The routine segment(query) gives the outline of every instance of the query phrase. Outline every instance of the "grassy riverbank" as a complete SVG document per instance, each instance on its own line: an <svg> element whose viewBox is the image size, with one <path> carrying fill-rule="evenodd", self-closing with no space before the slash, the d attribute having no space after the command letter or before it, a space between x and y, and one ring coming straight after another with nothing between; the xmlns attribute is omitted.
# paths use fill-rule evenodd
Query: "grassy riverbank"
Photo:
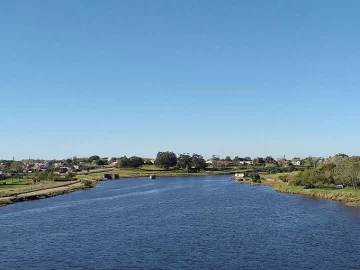
<svg viewBox="0 0 360 270"><path fill-rule="evenodd" d="M90 183L87 181L73 180L75 181L57 182L48 182L33 184L27 184L25 187L11 188L0 190L0 206L11 204L17 202L35 200L52 197L60 195L95 186L95 183Z"/></svg>
<svg viewBox="0 0 360 270"><path fill-rule="evenodd" d="M360 206L360 189L354 189L349 187L341 189L337 189L336 187L332 186L306 189L302 186L293 186L280 180L279 176L283 175L283 173L276 174L263 174L261 177L261 183L255 185L263 185L272 186L275 191L292 194L298 194L302 195L315 197L339 201L347 205L352 206ZM250 181L239 181L239 183L243 183L252 184Z"/></svg>

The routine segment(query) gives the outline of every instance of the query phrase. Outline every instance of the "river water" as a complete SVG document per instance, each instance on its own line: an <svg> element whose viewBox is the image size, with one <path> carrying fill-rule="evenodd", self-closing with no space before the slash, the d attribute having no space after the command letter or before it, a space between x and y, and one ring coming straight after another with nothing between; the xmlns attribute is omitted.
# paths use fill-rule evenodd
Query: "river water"
<svg viewBox="0 0 360 270"><path fill-rule="evenodd" d="M143 178L119 180L103 182L96 188L38 201L19 203L0 208L0 269L360 269L360 209L345 206L337 202L275 192L269 187L255 186L238 184L230 180L228 176L167 178L152 180Z"/></svg>

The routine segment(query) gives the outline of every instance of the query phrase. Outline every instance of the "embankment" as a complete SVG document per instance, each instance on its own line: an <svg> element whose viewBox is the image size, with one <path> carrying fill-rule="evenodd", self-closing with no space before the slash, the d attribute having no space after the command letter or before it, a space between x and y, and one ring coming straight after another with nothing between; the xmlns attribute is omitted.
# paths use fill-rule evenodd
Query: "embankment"
<svg viewBox="0 0 360 270"><path fill-rule="evenodd" d="M95 184L88 183L84 181L73 181L70 183L66 184L49 188L42 189L34 191L27 192L22 191L22 189L18 189L17 193L12 194L11 196L0 197L0 206L11 204L17 202L36 200L52 197L72 192L79 190L93 187Z"/></svg>

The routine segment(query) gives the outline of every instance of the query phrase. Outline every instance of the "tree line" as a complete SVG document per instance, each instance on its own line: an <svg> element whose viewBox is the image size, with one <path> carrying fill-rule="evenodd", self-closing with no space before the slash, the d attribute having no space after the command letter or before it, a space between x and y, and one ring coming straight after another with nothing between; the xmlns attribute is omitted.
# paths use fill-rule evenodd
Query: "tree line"
<svg viewBox="0 0 360 270"><path fill-rule="evenodd" d="M204 170L207 166L206 162L203 156L195 153L191 155L188 153L179 154L178 157L175 153L168 151L164 152L158 152L154 164L156 167L161 168L168 170L169 168L182 169L186 170L187 172L194 171ZM121 168L137 168L145 164L153 164L148 160L144 160L143 158L135 156L128 158L126 156L119 158L116 167Z"/></svg>
<svg viewBox="0 0 360 270"><path fill-rule="evenodd" d="M356 188L360 186L360 156L354 156L350 157L345 155L343 156L336 156L332 160L321 165L316 168L308 169L310 170L303 171L298 174L292 179L288 179L288 176L283 176L282 179L284 181L288 181L290 184L298 186L318 187L322 186L337 185L350 186Z"/></svg>

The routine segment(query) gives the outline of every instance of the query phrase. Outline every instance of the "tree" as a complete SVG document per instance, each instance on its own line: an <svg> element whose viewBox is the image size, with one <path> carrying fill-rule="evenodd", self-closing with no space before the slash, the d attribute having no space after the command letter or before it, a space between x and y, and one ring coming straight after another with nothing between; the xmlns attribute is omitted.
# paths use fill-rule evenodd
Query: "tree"
<svg viewBox="0 0 360 270"><path fill-rule="evenodd" d="M337 165L335 169L335 177L338 183L339 182L340 182L345 185L349 185L355 188L359 185L360 181L360 161L359 157L350 157L352 158L347 158Z"/></svg>
<svg viewBox="0 0 360 270"><path fill-rule="evenodd" d="M241 159L237 156L235 156L233 160L234 164L238 165L238 164L240 160Z"/></svg>
<svg viewBox="0 0 360 270"><path fill-rule="evenodd" d="M155 161L155 166L158 167L162 168L169 169L169 167L175 166L177 163L177 159L176 155L172 152L166 151L168 152L159 152Z"/></svg>
<svg viewBox="0 0 360 270"><path fill-rule="evenodd" d="M253 164L256 166L261 166L265 165L265 160L263 158L259 157L258 157L253 160Z"/></svg>
<svg viewBox="0 0 360 270"><path fill-rule="evenodd" d="M144 165L144 161L141 157L133 156L132 157L131 156L129 160L130 162L130 167L137 168L143 165Z"/></svg>
<svg viewBox="0 0 360 270"><path fill-rule="evenodd" d="M191 158L191 162L192 166L198 170L202 169L203 171L206 167L206 162L202 155L196 154L194 153Z"/></svg>
<svg viewBox="0 0 360 270"><path fill-rule="evenodd" d="M213 168L217 168L219 167L220 159L219 155L217 155L213 154L211 159Z"/></svg>
<svg viewBox="0 0 360 270"><path fill-rule="evenodd" d="M124 157L119 158L117 163L116 166L118 168L124 168L129 167L136 168L143 165L144 163L143 159L141 157L133 156L129 158L128 159L125 155Z"/></svg>
<svg viewBox="0 0 360 270"><path fill-rule="evenodd" d="M107 160L105 159L100 159L93 161L99 166L103 166L108 164Z"/></svg>
<svg viewBox="0 0 360 270"><path fill-rule="evenodd" d="M268 163L275 164L276 163L275 159L271 156L267 156L265 159L265 162Z"/></svg>
<svg viewBox="0 0 360 270"><path fill-rule="evenodd" d="M120 158L119 158L116 165L117 168L125 168L130 166L130 160L125 156Z"/></svg>
<svg viewBox="0 0 360 270"><path fill-rule="evenodd" d="M331 163L327 163L320 167L319 170L323 173L325 180L326 183L329 184L334 184L334 176L336 165L337 164Z"/></svg>
<svg viewBox="0 0 360 270"><path fill-rule="evenodd" d="M312 156L308 156L310 157L305 158L304 162L304 166L311 167L313 167L315 163L314 164L314 160Z"/></svg>
<svg viewBox="0 0 360 270"><path fill-rule="evenodd" d="M74 165L78 165L78 159L75 155L72 160L72 162Z"/></svg>
<svg viewBox="0 0 360 270"><path fill-rule="evenodd" d="M187 172L189 172L189 170L192 164L192 159L189 153L182 153L184 154L180 154L177 159L177 165L182 169L186 169Z"/></svg>
<svg viewBox="0 0 360 270"><path fill-rule="evenodd" d="M24 167L22 162L18 161L14 161L12 162L11 163L10 168L11 172L18 173L22 172L23 171L23 167Z"/></svg>
<svg viewBox="0 0 360 270"><path fill-rule="evenodd" d="M232 162L232 160L230 156L226 156L225 159L225 161Z"/></svg>
<svg viewBox="0 0 360 270"><path fill-rule="evenodd" d="M91 162L101 159L100 158L100 157L96 155L92 156L88 158L88 162L92 163Z"/></svg>
<svg viewBox="0 0 360 270"><path fill-rule="evenodd" d="M261 183L261 178L259 174L260 173L254 172L253 171L250 175L251 181L254 183Z"/></svg>

